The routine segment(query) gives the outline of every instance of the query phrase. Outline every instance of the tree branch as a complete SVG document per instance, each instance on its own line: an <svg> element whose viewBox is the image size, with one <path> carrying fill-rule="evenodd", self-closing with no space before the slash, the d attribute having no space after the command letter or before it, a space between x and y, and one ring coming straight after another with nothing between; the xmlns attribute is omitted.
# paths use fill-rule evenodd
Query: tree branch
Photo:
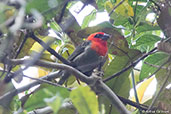
<svg viewBox="0 0 171 114"><path fill-rule="evenodd" d="M53 111L51 107L49 106L39 109L36 109L32 111L28 112L28 114L49 114L53 113Z"/></svg>
<svg viewBox="0 0 171 114"><path fill-rule="evenodd" d="M41 83L45 83L55 86L61 86L59 84L53 83L50 81L39 78L36 78L25 75L22 76L33 80L39 81ZM4 72L4 73L9 71L4 70L0 70L0 72ZM13 74L11 71L10 74Z"/></svg>
<svg viewBox="0 0 171 114"><path fill-rule="evenodd" d="M106 95L107 97L111 102L118 110L120 113L121 114L130 114L130 113L126 108L124 105L112 90L105 84L100 80L96 82L95 86L99 92L99 89L105 97Z"/></svg>
<svg viewBox="0 0 171 114"><path fill-rule="evenodd" d="M49 114L53 113L53 109L49 106L45 107L33 110L34 111L27 112L30 114ZM68 109L74 111L75 113L76 114L78 113L76 109L73 105L72 103L68 102L64 102L60 108L59 111L62 110Z"/></svg>
<svg viewBox="0 0 171 114"><path fill-rule="evenodd" d="M20 33L24 36L24 37L23 41L21 43L18 48L15 56L14 55L14 59L16 59L20 53L22 49L23 48L26 41L28 37L27 36L26 34L25 37L23 32ZM8 77L11 71L14 66L10 64L7 63L8 68L7 66L8 69L6 70L8 70L5 77ZM21 36L20 35L20 37L21 37ZM4 70L5 70L5 69L4 68ZM21 79L22 79L22 78L21 77Z"/></svg>
<svg viewBox="0 0 171 114"><path fill-rule="evenodd" d="M145 54L141 57L139 58L134 62L130 65L120 71L116 73L111 76L110 76L105 79L103 79L103 82L106 82L116 77L125 72L136 65L136 64L145 58L149 55L153 53L153 52L157 50L157 47L153 48L152 50Z"/></svg>
<svg viewBox="0 0 171 114"><path fill-rule="evenodd" d="M15 96L20 93L30 89L31 88L42 83L43 82L41 82L37 80L37 81L32 82L27 85L21 87L17 89L15 89L11 91L8 92L2 96L0 96L0 102L4 100L2 99L7 99L8 97L12 95ZM48 80L50 78L55 78L57 76L58 72L54 72L50 74L45 76L46 77L39 78L43 80ZM57 86L61 87L66 88L62 86L57 84L56 86Z"/></svg>
<svg viewBox="0 0 171 114"><path fill-rule="evenodd" d="M36 36L35 36L33 32L31 34L30 32L30 37L40 44L40 45L46 49L45 47L48 47L47 50L49 52L57 58L62 62L65 64L70 65L71 67L71 63L60 55L53 49L51 48L44 42Z"/></svg>
<svg viewBox="0 0 171 114"><path fill-rule="evenodd" d="M70 0L67 0L63 6L62 10L61 11L59 19L58 18L57 23L61 23L63 17L65 13L65 9L66 9L68 4Z"/></svg>
<svg viewBox="0 0 171 114"><path fill-rule="evenodd" d="M129 114L128 110L126 108L123 104L111 89L106 85L102 82L100 77L94 76L88 77L76 69L70 66L63 64L55 63L39 60L35 62L35 66L36 65L44 67L55 68L64 70L68 70L70 72L82 81L91 86L91 87L95 87L99 90L100 89L102 90L104 95L107 96L108 96L108 98L114 106L115 106L119 109L118 111L122 113L120 114ZM28 85L17 89L12 91L13 92L8 92L8 93L0 97L0 100L12 93L16 95L19 93L29 89L30 88L38 84L40 84L40 82L36 81ZM16 59L14 60L10 60L11 64L13 64L17 65L18 64L22 64L33 60L31 59L19 59L21 60ZM48 79L50 77L57 78L55 77L59 74L58 73L52 74L48 75L50 76L43 77L40 79Z"/></svg>
<svg viewBox="0 0 171 114"><path fill-rule="evenodd" d="M55 63L41 60L37 60L34 65L35 65L48 68L52 68L56 69L67 70L77 77L81 80L82 80L88 84L94 82L93 80L92 82L92 78L85 75L76 69L71 66L63 64ZM30 62L31 60L32 62L32 58L28 58L30 59L13 59L9 60L11 64L16 65L25 64ZM55 78L59 78L57 77L59 76L55 77Z"/></svg>
<svg viewBox="0 0 171 114"><path fill-rule="evenodd" d="M35 53L31 56L35 59L31 59L31 61L23 63L25 64L24 68L21 68L12 74L5 77L5 79L3 81L6 83L10 82L12 78L14 78L20 74L21 73L23 73L21 72L27 69L27 68L33 65L36 61L40 59L40 57L47 48L48 48L49 42L48 43L48 44L44 46L43 51L42 49L39 53ZM6 58L4 62L5 63L6 63L10 64L10 60Z"/></svg>

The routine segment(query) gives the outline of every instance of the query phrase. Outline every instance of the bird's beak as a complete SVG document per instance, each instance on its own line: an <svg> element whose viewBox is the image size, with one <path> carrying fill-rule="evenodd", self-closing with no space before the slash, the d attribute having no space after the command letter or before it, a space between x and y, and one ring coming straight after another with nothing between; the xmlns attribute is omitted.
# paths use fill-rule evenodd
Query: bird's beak
<svg viewBox="0 0 171 114"><path fill-rule="evenodd" d="M107 41L110 37L111 39L111 35L107 34L104 34L101 38L101 39Z"/></svg>

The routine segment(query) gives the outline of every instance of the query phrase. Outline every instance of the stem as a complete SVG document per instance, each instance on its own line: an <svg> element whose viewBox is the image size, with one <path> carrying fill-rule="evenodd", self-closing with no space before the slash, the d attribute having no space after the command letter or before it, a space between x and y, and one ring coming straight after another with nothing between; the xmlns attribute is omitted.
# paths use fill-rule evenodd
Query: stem
<svg viewBox="0 0 171 114"><path fill-rule="evenodd" d="M157 50L157 47L153 48L152 50L145 54L141 57L139 58L134 62L130 65L120 71L116 73L111 76L110 76L105 79L103 79L103 82L106 82L116 77L125 72L136 65L136 64L145 58L149 55L153 53L153 52Z"/></svg>
<svg viewBox="0 0 171 114"><path fill-rule="evenodd" d="M43 47L46 49L45 47L48 47L47 50L49 52L57 58L62 62L65 64L70 65L71 67L71 63L60 55L53 49L51 48L44 42L36 36L35 37L34 32L33 34L32 32L30 37L34 39L36 41Z"/></svg>
<svg viewBox="0 0 171 114"><path fill-rule="evenodd" d="M117 108L120 113L121 114L130 114L130 113L126 108L124 105L112 90L105 84L101 81L99 81L94 85L96 86L98 90L102 91L103 95L106 96L107 96L107 98L111 101L112 105L113 105Z"/></svg>
<svg viewBox="0 0 171 114"><path fill-rule="evenodd" d="M112 10L109 14L110 17L111 15L117 7L121 5L125 0L123 0L119 2Z"/></svg>
<svg viewBox="0 0 171 114"><path fill-rule="evenodd" d="M149 106L148 110L151 110L152 109L160 94L165 87L167 83L171 73L170 65L168 68L168 73L167 71L166 77L160 89L157 93L156 95L155 93L155 95L150 106ZM170 57L167 62L170 60L171 56Z"/></svg>
<svg viewBox="0 0 171 114"><path fill-rule="evenodd" d="M138 105L140 105L139 99L137 93L135 81L134 74L133 70L131 73L132 82L134 93L135 98ZM139 109L140 114L142 114L141 110Z"/></svg>

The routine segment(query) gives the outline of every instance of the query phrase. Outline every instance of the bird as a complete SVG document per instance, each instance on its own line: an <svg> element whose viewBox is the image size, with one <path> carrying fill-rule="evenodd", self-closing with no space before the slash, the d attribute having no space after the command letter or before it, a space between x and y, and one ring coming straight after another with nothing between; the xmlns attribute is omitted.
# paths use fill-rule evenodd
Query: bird
<svg viewBox="0 0 171 114"><path fill-rule="evenodd" d="M74 69L75 68L84 74L88 76L92 76L90 75L92 74L94 69L98 68L100 69L103 65L105 63L108 52L107 40L111 37L110 35L103 32L97 32L89 35L85 41L81 44L77 46L73 53L68 57L68 61L70 61L73 65ZM71 73L66 70L64 70L60 72L61 74L61 78L58 83L58 84L62 85L68 78L71 74Z"/></svg>

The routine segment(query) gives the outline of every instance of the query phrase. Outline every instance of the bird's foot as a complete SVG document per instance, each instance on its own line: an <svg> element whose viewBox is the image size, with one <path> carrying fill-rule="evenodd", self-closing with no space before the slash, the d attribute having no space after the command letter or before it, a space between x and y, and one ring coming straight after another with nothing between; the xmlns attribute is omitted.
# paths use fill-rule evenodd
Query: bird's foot
<svg viewBox="0 0 171 114"><path fill-rule="evenodd" d="M94 75L101 77L105 76L104 75L104 71L100 71L96 70L94 73Z"/></svg>

